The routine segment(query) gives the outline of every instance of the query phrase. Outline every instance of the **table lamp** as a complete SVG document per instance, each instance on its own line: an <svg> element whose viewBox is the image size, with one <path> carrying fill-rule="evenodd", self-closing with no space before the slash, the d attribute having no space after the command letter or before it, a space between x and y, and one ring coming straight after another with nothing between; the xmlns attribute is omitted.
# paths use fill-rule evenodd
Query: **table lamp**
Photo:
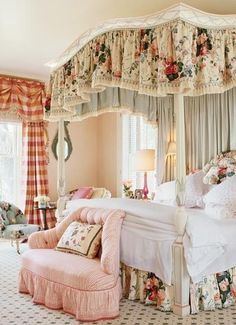
<svg viewBox="0 0 236 325"><path fill-rule="evenodd" d="M135 170L140 172L144 172L144 181L143 194L143 198L145 199L149 198L147 197L149 190L148 192L147 179L147 172L150 171L154 170L155 150L153 149L145 149L137 151L136 150L135 157Z"/></svg>

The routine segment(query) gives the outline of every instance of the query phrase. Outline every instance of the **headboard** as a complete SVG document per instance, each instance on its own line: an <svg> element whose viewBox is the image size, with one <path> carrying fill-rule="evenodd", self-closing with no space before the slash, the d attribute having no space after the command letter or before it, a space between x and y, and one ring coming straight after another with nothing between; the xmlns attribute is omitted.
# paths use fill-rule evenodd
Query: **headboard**
<svg viewBox="0 0 236 325"><path fill-rule="evenodd" d="M203 170L206 175L205 176L203 180L205 184L218 184L220 183L228 177L230 177L236 174L236 150L232 150L232 151L223 152L219 154L203 167Z"/></svg>
<svg viewBox="0 0 236 325"><path fill-rule="evenodd" d="M57 208L55 214L58 223L59 222L64 219L63 212L66 206L66 203L71 199L73 195L78 189L76 189L71 191L64 196L60 197L57 202ZM102 198L111 198L111 192L105 188L97 188L93 187L93 194L91 198L91 199Z"/></svg>

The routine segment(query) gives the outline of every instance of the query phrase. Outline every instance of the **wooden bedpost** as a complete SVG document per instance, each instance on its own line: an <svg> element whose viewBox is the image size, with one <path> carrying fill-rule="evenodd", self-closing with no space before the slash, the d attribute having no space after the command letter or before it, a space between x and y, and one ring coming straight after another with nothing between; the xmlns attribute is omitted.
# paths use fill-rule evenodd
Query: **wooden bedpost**
<svg viewBox="0 0 236 325"><path fill-rule="evenodd" d="M64 205L65 205L63 196L65 195L65 157L64 159L65 153L64 132L64 119L62 118L61 117L58 123L58 155L57 176L57 185L58 197L56 215L57 220L60 218L62 210L64 209Z"/></svg>
<svg viewBox="0 0 236 325"><path fill-rule="evenodd" d="M185 195L186 164L185 151L185 132L184 109L184 98L183 94L176 94L174 97L174 105L176 120L176 200L178 205L175 222L178 234L178 237L173 246L173 255L174 277L174 301L173 312L178 315L185 316L190 313L189 296L189 289L190 279L187 270L184 256L183 241L183 236L185 231L185 227L187 219L187 215L184 207Z"/></svg>

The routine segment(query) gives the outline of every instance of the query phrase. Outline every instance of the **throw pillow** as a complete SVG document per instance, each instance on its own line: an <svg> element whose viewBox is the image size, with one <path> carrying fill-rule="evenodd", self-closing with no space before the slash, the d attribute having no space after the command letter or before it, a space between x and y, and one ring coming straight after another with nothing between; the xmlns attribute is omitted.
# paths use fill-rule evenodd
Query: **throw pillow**
<svg viewBox="0 0 236 325"><path fill-rule="evenodd" d="M111 196L111 192L107 190L104 188L94 188L93 191L92 198L91 196L92 199L103 198L110 198Z"/></svg>
<svg viewBox="0 0 236 325"><path fill-rule="evenodd" d="M72 200L77 199L90 199L93 194L93 188L91 187L83 187L79 188L76 192L75 191L72 197Z"/></svg>
<svg viewBox="0 0 236 325"><path fill-rule="evenodd" d="M175 200L175 181L171 181L169 182L165 182L158 186L155 192L154 202L155 201L167 201L165 202L171 201L171 202Z"/></svg>
<svg viewBox="0 0 236 325"><path fill-rule="evenodd" d="M209 189L208 185L204 184L203 181L204 175L205 175L203 171L199 171L195 173L187 176L186 179L186 188L185 203L185 207L190 208L197 207L204 208L203 196L207 193Z"/></svg>
<svg viewBox="0 0 236 325"><path fill-rule="evenodd" d="M57 244L56 250L72 253L84 256L90 258L95 258L98 252L101 245L102 225L96 224L88 224L75 221L69 225Z"/></svg>
<svg viewBox="0 0 236 325"><path fill-rule="evenodd" d="M203 171L199 171L186 177L185 198L185 206L188 208L197 207L204 208L203 196L208 192L209 186L203 183L204 174ZM175 190L175 181L170 181L172 182L167 182L162 184L156 189L154 201L157 203L174 206L176 205Z"/></svg>
<svg viewBox="0 0 236 325"><path fill-rule="evenodd" d="M204 200L207 206L212 206L212 205L223 207L233 215L236 215L236 175L233 176L223 181L223 182L218 185L217 185L205 195Z"/></svg>

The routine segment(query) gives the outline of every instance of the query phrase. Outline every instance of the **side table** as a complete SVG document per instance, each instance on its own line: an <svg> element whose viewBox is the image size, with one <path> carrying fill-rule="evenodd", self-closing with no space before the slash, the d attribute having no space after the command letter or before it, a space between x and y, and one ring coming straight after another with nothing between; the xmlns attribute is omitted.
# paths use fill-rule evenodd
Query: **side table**
<svg viewBox="0 0 236 325"><path fill-rule="evenodd" d="M43 230L47 230L49 229L47 223L47 211L54 210L56 210L56 207L34 207L35 210L43 211Z"/></svg>

